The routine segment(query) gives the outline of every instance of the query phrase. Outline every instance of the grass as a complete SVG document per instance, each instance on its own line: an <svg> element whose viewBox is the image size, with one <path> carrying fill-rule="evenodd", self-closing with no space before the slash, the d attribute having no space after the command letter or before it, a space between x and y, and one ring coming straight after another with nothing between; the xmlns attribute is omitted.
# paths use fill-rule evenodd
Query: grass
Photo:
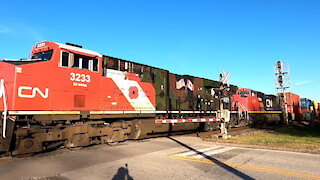
<svg viewBox="0 0 320 180"><path fill-rule="evenodd" d="M294 126L285 128L261 129L254 129L251 131L237 135L233 136L229 140L215 139L209 139L218 142L224 142L236 144L241 144L255 146L270 148L275 149L283 149L300 151L304 152L319 153L320 155L320 127L300 126Z"/></svg>

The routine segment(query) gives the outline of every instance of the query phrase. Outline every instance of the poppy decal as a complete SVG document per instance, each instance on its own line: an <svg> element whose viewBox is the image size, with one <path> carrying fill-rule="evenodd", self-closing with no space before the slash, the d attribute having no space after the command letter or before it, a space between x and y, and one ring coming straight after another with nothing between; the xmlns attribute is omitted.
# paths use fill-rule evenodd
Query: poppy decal
<svg viewBox="0 0 320 180"><path fill-rule="evenodd" d="M139 95L139 92L137 87L135 86L131 86L129 89L129 97L132 99L137 99Z"/></svg>

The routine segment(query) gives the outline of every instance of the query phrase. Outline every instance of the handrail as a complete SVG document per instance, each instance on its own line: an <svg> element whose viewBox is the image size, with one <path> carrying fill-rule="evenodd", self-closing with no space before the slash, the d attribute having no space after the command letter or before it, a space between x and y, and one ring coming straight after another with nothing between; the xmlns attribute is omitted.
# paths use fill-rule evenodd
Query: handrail
<svg viewBox="0 0 320 180"><path fill-rule="evenodd" d="M1 79L0 84L0 99L3 95L3 104L4 108L3 117L3 121L2 134L3 138L6 138L6 126L7 120L6 122L7 116L7 108L6 93L5 93L6 91L5 90L4 79Z"/></svg>
<svg viewBox="0 0 320 180"><path fill-rule="evenodd" d="M234 102L234 104L237 104L238 108L238 112L245 112L245 119L247 119L248 115L248 109L243 105L239 102Z"/></svg>

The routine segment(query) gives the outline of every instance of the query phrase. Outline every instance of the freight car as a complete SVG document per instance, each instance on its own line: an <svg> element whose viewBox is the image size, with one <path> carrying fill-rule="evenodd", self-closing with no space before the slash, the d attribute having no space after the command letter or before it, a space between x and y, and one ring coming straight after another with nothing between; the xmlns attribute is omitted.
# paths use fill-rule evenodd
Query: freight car
<svg viewBox="0 0 320 180"><path fill-rule="evenodd" d="M301 115L303 120L311 121L313 119L314 115L313 113L315 109L314 110L314 106L312 100L306 98L302 98L300 99L301 105Z"/></svg>
<svg viewBox="0 0 320 180"><path fill-rule="evenodd" d="M318 102L310 100L311 99L305 98L300 98L300 96L296 94L289 92L286 93L286 98L288 110L288 116L290 121L298 120L304 120L309 121L311 120L319 117L319 107ZM282 96L282 93L279 93L278 96Z"/></svg>
<svg viewBox="0 0 320 180"><path fill-rule="evenodd" d="M301 116L302 112L301 111L300 96L296 94L292 93L286 93L286 97L288 105L289 120L297 120L302 118Z"/></svg>
<svg viewBox="0 0 320 180"><path fill-rule="evenodd" d="M319 103L315 101L313 101L314 109L314 114L315 118L318 118L319 116Z"/></svg>
<svg viewBox="0 0 320 180"><path fill-rule="evenodd" d="M187 75L178 75L165 70L105 55L85 49L80 46L72 44L63 44L45 41L37 44L32 48L31 59L17 60L5 60L0 62L0 108L2 112L0 118L0 154L24 154L37 152L61 146L70 147L88 146L92 144L111 143L132 139L198 130L210 130L218 127L215 117L219 108L219 103L222 93L224 98L224 105L225 109L231 109L230 97L237 91L237 86L230 85L229 91L221 92L219 82ZM238 117L236 112L231 117L231 122L235 122Z"/></svg>

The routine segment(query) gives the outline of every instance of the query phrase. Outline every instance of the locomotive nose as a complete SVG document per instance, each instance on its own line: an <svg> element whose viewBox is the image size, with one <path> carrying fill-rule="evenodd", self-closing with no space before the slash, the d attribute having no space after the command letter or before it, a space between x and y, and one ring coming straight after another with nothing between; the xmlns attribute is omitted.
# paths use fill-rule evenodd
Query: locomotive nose
<svg viewBox="0 0 320 180"><path fill-rule="evenodd" d="M14 88L15 78L17 66L3 61L0 61L0 121L1 131L0 133L3 138L7 138L6 137L7 115L11 105L10 101L12 101L12 97L14 92Z"/></svg>

